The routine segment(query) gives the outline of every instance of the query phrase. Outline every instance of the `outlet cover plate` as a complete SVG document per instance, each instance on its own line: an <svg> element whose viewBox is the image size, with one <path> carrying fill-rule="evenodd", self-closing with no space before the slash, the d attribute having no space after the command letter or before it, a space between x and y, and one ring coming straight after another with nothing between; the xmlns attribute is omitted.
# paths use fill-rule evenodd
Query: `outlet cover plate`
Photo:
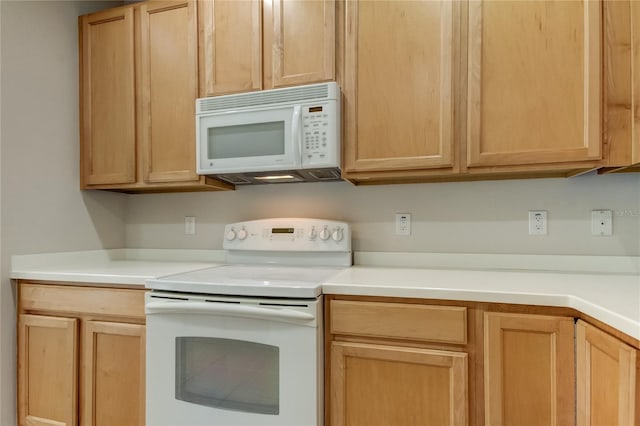
<svg viewBox="0 0 640 426"><path fill-rule="evenodd" d="M395 218L395 235L402 235L407 236L411 234L411 213L396 213Z"/></svg>
<svg viewBox="0 0 640 426"><path fill-rule="evenodd" d="M547 211L536 210L534 211L529 211L529 235L548 235L547 222Z"/></svg>

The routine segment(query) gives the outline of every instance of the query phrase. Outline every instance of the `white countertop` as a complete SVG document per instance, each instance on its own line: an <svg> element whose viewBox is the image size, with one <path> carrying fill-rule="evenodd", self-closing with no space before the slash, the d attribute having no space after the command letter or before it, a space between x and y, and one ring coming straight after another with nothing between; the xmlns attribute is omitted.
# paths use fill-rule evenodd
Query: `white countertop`
<svg viewBox="0 0 640 426"><path fill-rule="evenodd" d="M214 251L184 250L150 250L116 249L114 250L104 250L13 256L10 277L14 279L21 279L89 283L100 285L116 284L121 286L144 287L146 280L154 278L212 267L224 262L224 253Z"/></svg>
<svg viewBox="0 0 640 426"><path fill-rule="evenodd" d="M632 274L556 272L534 271L425 269L409 268L387 268L364 266L354 266L333 277L323 285L323 294L332 294L424 298L434 299L535 305L573 308L640 340L640 275Z"/></svg>
<svg viewBox="0 0 640 426"><path fill-rule="evenodd" d="M640 288L639 257L552 256L444 254L354 253L356 265L336 275L323 284L323 294L334 294L399 297L522 304L573 308L640 340ZM146 280L163 276L207 268L225 262L224 252L213 250L155 250L118 249L90 251L13 256L11 278L50 281L78 282L106 285L144 286Z"/></svg>

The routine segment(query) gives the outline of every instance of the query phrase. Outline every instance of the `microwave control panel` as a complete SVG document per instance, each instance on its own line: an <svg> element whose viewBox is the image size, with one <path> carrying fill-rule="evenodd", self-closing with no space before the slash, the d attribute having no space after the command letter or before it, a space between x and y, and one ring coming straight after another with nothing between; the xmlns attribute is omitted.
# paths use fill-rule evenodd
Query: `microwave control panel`
<svg viewBox="0 0 640 426"><path fill-rule="evenodd" d="M323 102L316 104L302 105L302 168L319 167L332 167L339 166L339 136L338 132L339 114L336 113L336 102Z"/></svg>

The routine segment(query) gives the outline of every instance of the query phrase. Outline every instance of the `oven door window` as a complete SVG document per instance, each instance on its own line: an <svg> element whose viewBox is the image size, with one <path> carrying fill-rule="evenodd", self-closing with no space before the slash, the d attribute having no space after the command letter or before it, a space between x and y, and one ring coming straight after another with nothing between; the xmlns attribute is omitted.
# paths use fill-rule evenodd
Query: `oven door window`
<svg viewBox="0 0 640 426"><path fill-rule="evenodd" d="M243 412L275 415L279 414L279 347L240 340L217 338L193 337L176 337L176 351L175 398L187 402L214 408L239 411Z"/></svg>

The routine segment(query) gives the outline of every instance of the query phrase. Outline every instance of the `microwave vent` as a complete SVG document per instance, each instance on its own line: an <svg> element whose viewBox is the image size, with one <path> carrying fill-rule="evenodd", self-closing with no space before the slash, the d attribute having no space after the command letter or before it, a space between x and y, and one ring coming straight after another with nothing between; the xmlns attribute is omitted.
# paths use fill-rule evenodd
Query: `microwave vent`
<svg viewBox="0 0 640 426"><path fill-rule="evenodd" d="M293 103L298 103L312 101L320 101L328 99L335 99L337 92L337 85L335 82L308 85L238 94L196 99L196 114L261 106L267 106L272 104Z"/></svg>
<svg viewBox="0 0 640 426"><path fill-rule="evenodd" d="M237 185L248 184L252 183L252 180L246 178L241 175L237 174L232 174L230 175L218 175L218 178L232 184Z"/></svg>
<svg viewBox="0 0 640 426"><path fill-rule="evenodd" d="M214 174L208 176L210 176L235 185L249 185L272 184L304 182L313 182L342 181L340 168L319 168L317 169L310 169L288 170L264 172L252 172L236 173ZM276 179L267 178L278 174L280 177Z"/></svg>
<svg viewBox="0 0 640 426"><path fill-rule="evenodd" d="M315 180L320 181L329 181L340 180L341 178L339 170L335 169L315 169L308 172Z"/></svg>

